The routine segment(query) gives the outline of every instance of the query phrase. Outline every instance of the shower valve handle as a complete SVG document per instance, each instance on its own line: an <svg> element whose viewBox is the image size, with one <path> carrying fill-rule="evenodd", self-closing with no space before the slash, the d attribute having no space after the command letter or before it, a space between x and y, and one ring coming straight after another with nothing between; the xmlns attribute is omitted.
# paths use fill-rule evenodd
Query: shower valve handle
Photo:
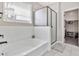
<svg viewBox="0 0 79 59"><path fill-rule="evenodd" d="M0 37L5 38L3 37L5 36L0 34Z"/></svg>

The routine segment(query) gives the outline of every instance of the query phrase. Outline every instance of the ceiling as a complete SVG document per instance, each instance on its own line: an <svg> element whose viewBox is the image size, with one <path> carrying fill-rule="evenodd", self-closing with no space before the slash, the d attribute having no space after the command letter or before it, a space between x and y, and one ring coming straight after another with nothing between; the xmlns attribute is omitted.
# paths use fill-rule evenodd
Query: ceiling
<svg viewBox="0 0 79 59"><path fill-rule="evenodd" d="M46 6L57 3L55 2L38 2L39 4L43 6Z"/></svg>

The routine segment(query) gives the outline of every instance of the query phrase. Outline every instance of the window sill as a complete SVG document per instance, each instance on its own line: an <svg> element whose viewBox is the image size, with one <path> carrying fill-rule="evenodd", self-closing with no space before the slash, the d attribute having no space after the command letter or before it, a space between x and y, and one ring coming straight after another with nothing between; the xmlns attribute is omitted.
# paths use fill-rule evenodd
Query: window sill
<svg viewBox="0 0 79 59"><path fill-rule="evenodd" d="M22 20L15 20L5 19L2 21L8 22L12 22L19 23L23 23L32 24L32 22L30 22Z"/></svg>

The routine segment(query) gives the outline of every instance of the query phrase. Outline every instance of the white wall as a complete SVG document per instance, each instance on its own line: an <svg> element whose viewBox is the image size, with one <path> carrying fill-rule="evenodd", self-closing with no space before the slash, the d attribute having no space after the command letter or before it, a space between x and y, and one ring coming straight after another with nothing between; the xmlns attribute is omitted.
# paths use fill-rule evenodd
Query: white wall
<svg viewBox="0 0 79 59"><path fill-rule="evenodd" d="M70 20L71 21L78 20L78 9L74 10L66 12L65 11L64 18L65 16L65 20L69 21Z"/></svg>
<svg viewBox="0 0 79 59"><path fill-rule="evenodd" d="M42 8L42 7L38 2L34 2L32 3L33 5L33 11L35 11L40 8Z"/></svg>
<svg viewBox="0 0 79 59"><path fill-rule="evenodd" d="M61 10L67 10L75 8L79 8L79 2L61 2Z"/></svg>

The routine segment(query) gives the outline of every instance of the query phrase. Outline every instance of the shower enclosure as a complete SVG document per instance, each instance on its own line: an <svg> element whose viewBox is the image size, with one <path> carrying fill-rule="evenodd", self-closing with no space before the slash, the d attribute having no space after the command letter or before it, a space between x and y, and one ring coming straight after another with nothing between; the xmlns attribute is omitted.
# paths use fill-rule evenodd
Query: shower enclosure
<svg viewBox="0 0 79 59"><path fill-rule="evenodd" d="M50 26L51 28L51 45L55 42L57 41L57 13L49 7L47 6L42 8L41 8L35 11L34 14L34 26Z"/></svg>

